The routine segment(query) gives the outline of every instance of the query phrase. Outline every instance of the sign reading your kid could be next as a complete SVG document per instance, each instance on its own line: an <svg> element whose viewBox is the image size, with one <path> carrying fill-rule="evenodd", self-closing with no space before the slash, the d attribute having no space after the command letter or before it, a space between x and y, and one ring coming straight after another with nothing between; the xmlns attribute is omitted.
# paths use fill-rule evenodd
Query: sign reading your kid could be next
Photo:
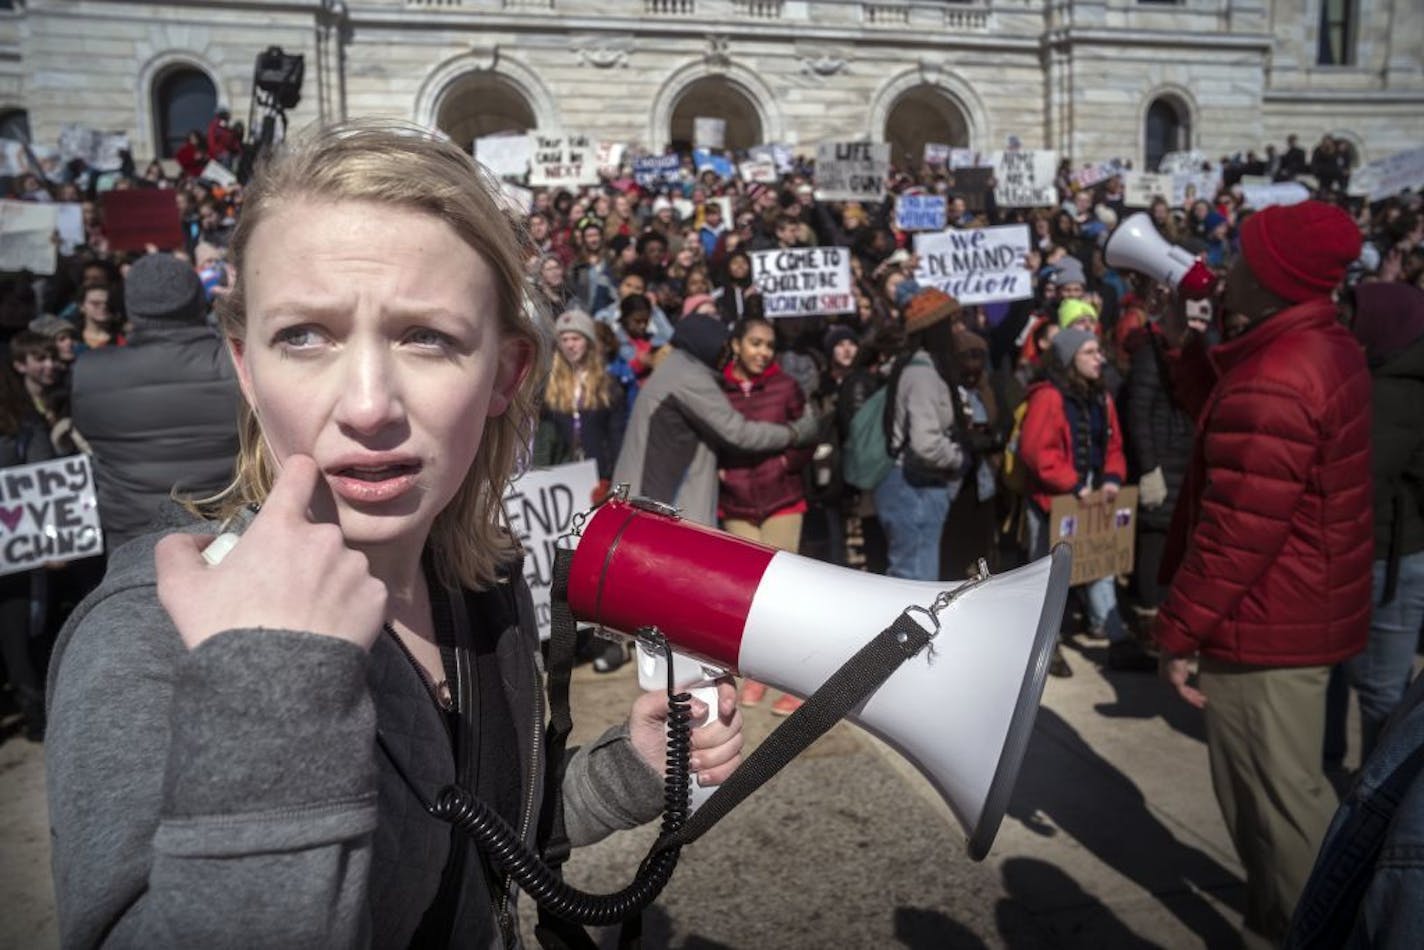
<svg viewBox="0 0 1424 950"><path fill-rule="evenodd" d="M92 466L88 456L76 455L49 461L0 469L0 576L40 567L46 563L74 560L103 553L103 539L95 493Z"/></svg>
<svg viewBox="0 0 1424 950"><path fill-rule="evenodd" d="M851 279L849 249L841 247L817 247L776 249L751 252L753 277L763 297L765 314L768 318L791 317L810 315L855 313L857 309Z"/></svg>

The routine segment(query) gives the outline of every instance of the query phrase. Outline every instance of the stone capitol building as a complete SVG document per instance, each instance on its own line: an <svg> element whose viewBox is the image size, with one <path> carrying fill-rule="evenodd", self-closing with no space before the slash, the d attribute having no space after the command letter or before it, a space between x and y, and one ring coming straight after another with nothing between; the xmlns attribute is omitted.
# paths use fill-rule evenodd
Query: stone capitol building
<svg viewBox="0 0 1424 950"><path fill-rule="evenodd" d="M1082 162L1121 156L1147 168L1165 151L1195 147L1211 157L1282 143L1293 133L1307 150L1325 133L1344 137L1365 162L1424 142L1424 0L180 0L144 3L121 0L0 0L0 136L26 122L36 142L53 143L66 123L128 133L136 161L171 152L220 105L247 122L257 53L274 45L306 59L301 103L288 114L293 130L318 119L381 115L437 126L462 143L503 130L560 130L651 149L690 144L694 116L723 117L729 149L773 141L803 147L830 140L889 141L897 162L930 141L983 149L1001 148L1008 135Z"/></svg>

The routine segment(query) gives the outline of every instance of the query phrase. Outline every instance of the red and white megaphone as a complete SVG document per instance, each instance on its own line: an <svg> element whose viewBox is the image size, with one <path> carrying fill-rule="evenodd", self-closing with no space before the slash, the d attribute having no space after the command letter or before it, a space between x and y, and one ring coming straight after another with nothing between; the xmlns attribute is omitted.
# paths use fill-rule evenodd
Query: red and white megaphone
<svg viewBox="0 0 1424 950"><path fill-rule="evenodd" d="M1143 212L1137 212L1120 223L1110 236L1104 248L1104 259L1109 266L1137 271L1173 287L1185 298L1199 299L1211 296L1216 284L1216 277L1204 262L1183 249L1167 242L1156 229L1150 216Z"/></svg>
<svg viewBox="0 0 1424 950"><path fill-rule="evenodd" d="M959 584L899 580L837 567L755 543L680 519L664 506L616 498L600 507L582 528L571 565L568 599L575 618L626 634L654 625L676 650L803 697L811 695L858 650L913 605L926 609L946 600L931 647L905 662L850 717L908 758L934 786L966 830L970 857L981 860L989 850L1007 806L1031 733L1069 587L1071 554L1061 545L1049 557L1013 571L971 581L952 598L940 597Z"/></svg>

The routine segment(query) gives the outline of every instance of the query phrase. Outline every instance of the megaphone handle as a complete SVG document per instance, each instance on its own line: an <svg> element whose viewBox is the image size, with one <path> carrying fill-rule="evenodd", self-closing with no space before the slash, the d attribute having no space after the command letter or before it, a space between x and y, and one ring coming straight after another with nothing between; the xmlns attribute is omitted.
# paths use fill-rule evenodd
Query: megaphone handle
<svg viewBox="0 0 1424 950"><path fill-rule="evenodd" d="M694 727L704 725L718 715L719 696L717 684L712 681L704 681L703 683L686 689L693 697L706 705L708 712L701 721L694 723ZM690 774L691 780L689 788L689 811L693 812L716 791L716 786L704 786L699 783L696 771Z"/></svg>

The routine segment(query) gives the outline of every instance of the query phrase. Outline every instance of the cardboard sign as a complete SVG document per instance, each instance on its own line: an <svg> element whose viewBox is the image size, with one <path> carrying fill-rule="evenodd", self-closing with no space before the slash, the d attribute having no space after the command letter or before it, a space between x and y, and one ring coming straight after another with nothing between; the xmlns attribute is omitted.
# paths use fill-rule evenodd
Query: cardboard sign
<svg viewBox="0 0 1424 950"><path fill-rule="evenodd" d="M58 206L52 203L40 203L3 200L0 204L0 272L15 272L26 270L36 275L54 275L56 267L56 251L52 239L58 224Z"/></svg>
<svg viewBox="0 0 1424 950"><path fill-rule="evenodd" d="M154 189L109 190L100 196L106 235L111 248L120 251L144 251L150 243L163 251L183 248L186 244L174 190Z"/></svg>
<svg viewBox="0 0 1424 950"><path fill-rule="evenodd" d="M597 164L595 145L587 136L566 134L549 135L536 132L531 134L533 142L529 184L536 187L577 189L582 186L598 184Z"/></svg>
<svg viewBox="0 0 1424 950"><path fill-rule="evenodd" d="M50 461L0 469L0 576L40 567L48 562L63 562L100 554L103 550L103 538L94 486L92 466L88 455L76 455Z"/></svg>
<svg viewBox="0 0 1424 950"><path fill-rule="evenodd" d="M851 276L849 248L828 246L823 247L777 249L751 252L752 275L762 294L765 314L768 318L829 314L855 313L857 309Z"/></svg>
<svg viewBox="0 0 1424 950"><path fill-rule="evenodd" d="M817 146L816 171L816 195L821 201L879 201L884 197L889 169L890 145L885 143L876 144L856 142L852 143L823 143Z"/></svg>
<svg viewBox="0 0 1424 950"><path fill-rule="evenodd" d="M971 167L955 170L952 175L950 185L952 194L965 200L967 210L978 213L986 211L994 172L994 168L984 167Z"/></svg>
<svg viewBox="0 0 1424 950"><path fill-rule="evenodd" d="M994 169L996 203L1001 207L1031 207L1052 206L1058 204L1058 195L1054 180L1058 161L1057 152L1045 150L1011 149L991 154L990 164Z"/></svg>
<svg viewBox="0 0 1424 950"><path fill-rule="evenodd" d="M720 118L710 117L694 117L694 147L701 149L724 149L725 141L726 121Z"/></svg>
<svg viewBox="0 0 1424 950"><path fill-rule="evenodd" d="M700 149L694 149L693 156L695 171L699 176L704 172L710 170L723 180L730 180L735 177L736 173L731 159Z"/></svg>
<svg viewBox="0 0 1424 950"><path fill-rule="evenodd" d="M1120 174L1126 170L1124 161L1117 158L1085 165L1071 174L1070 180L1075 190L1082 190L1098 184Z"/></svg>
<svg viewBox="0 0 1424 950"><path fill-rule="evenodd" d="M674 154L638 157L633 160L634 179L641 187L655 187L661 184L679 181L681 176L681 156Z"/></svg>
<svg viewBox="0 0 1424 950"><path fill-rule="evenodd" d="M947 199L941 195L900 195L896 201L896 212L895 225L898 229L906 231L939 231L945 228L947 209Z"/></svg>
<svg viewBox="0 0 1424 950"><path fill-rule="evenodd" d="M755 183L774 184L778 182L779 177L775 163L771 161L754 160L741 163L738 167L740 176L744 182Z"/></svg>
<svg viewBox="0 0 1424 950"><path fill-rule="evenodd" d="M964 305L1028 299L1033 296L1032 275L1025 265L1030 239L1027 225L1018 224L967 230L950 229L936 233L915 234L914 247L919 263L914 277L921 288L933 286L942 290Z"/></svg>
<svg viewBox="0 0 1424 950"><path fill-rule="evenodd" d="M1424 147L1416 147L1369 163L1356 170L1351 177L1348 193L1353 196L1367 197L1370 202L1380 201L1398 194L1402 191L1424 188Z"/></svg>
<svg viewBox="0 0 1424 950"><path fill-rule="evenodd" d="M1309 199L1310 193L1306 187L1296 182L1283 182L1279 183L1241 185L1243 205L1251 208L1260 209L1276 205L1293 205Z"/></svg>
<svg viewBox="0 0 1424 950"><path fill-rule="evenodd" d="M527 470L511 484L502 501L503 511L508 525L525 550L524 577L530 589L541 639L548 639L551 631L551 592L554 557L557 540L568 531L575 515L590 508L592 504L592 494L598 482L596 461L589 459L580 462L549 468Z"/></svg>
<svg viewBox="0 0 1424 950"><path fill-rule="evenodd" d="M498 178L522 178L528 174L534 148L534 138L523 134L512 135L503 134L476 138L473 144L474 158Z"/></svg>
<svg viewBox="0 0 1424 950"><path fill-rule="evenodd" d="M56 210L56 229L60 236L60 253L67 255L72 254L75 248L88 242L83 217L83 206L79 203L58 203L54 206Z"/></svg>
<svg viewBox="0 0 1424 950"><path fill-rule="evenodd" d="M1128 172L1123 175L1124 197L1124 206L1132 208L1149 208L1156 198L1160 197L1174 205L1179 204L1173 197L1179 194L1174 175L1136 172Z"/></svg>
<svg viewBox="0 0 1424 950"><path fill-rule="evenodd" d="M1070 495L1054 496L1050 513L1050 545L1063 541L1072 546L1072 566L1071 585L1077 585L1133 571L1138 497L1136 486L1123 487L1111 505L1101 501L1101 493L1093 493L1085 503Z"/></svg>
<svg viewBox="0 0 1424 950"><path fill-rule="evenodd" d="M951 146L943 143L933 143L927 142L924 146L922 161L927 165L945 166L950 162Z"/></svg>
<svg viewBox="0 0 1424 950"><path fill-rule="evenodd" d="M985 167L983 156L978 151L967 148L955 148L950 150L948 166L951 170L960 169Z"/></svg>

